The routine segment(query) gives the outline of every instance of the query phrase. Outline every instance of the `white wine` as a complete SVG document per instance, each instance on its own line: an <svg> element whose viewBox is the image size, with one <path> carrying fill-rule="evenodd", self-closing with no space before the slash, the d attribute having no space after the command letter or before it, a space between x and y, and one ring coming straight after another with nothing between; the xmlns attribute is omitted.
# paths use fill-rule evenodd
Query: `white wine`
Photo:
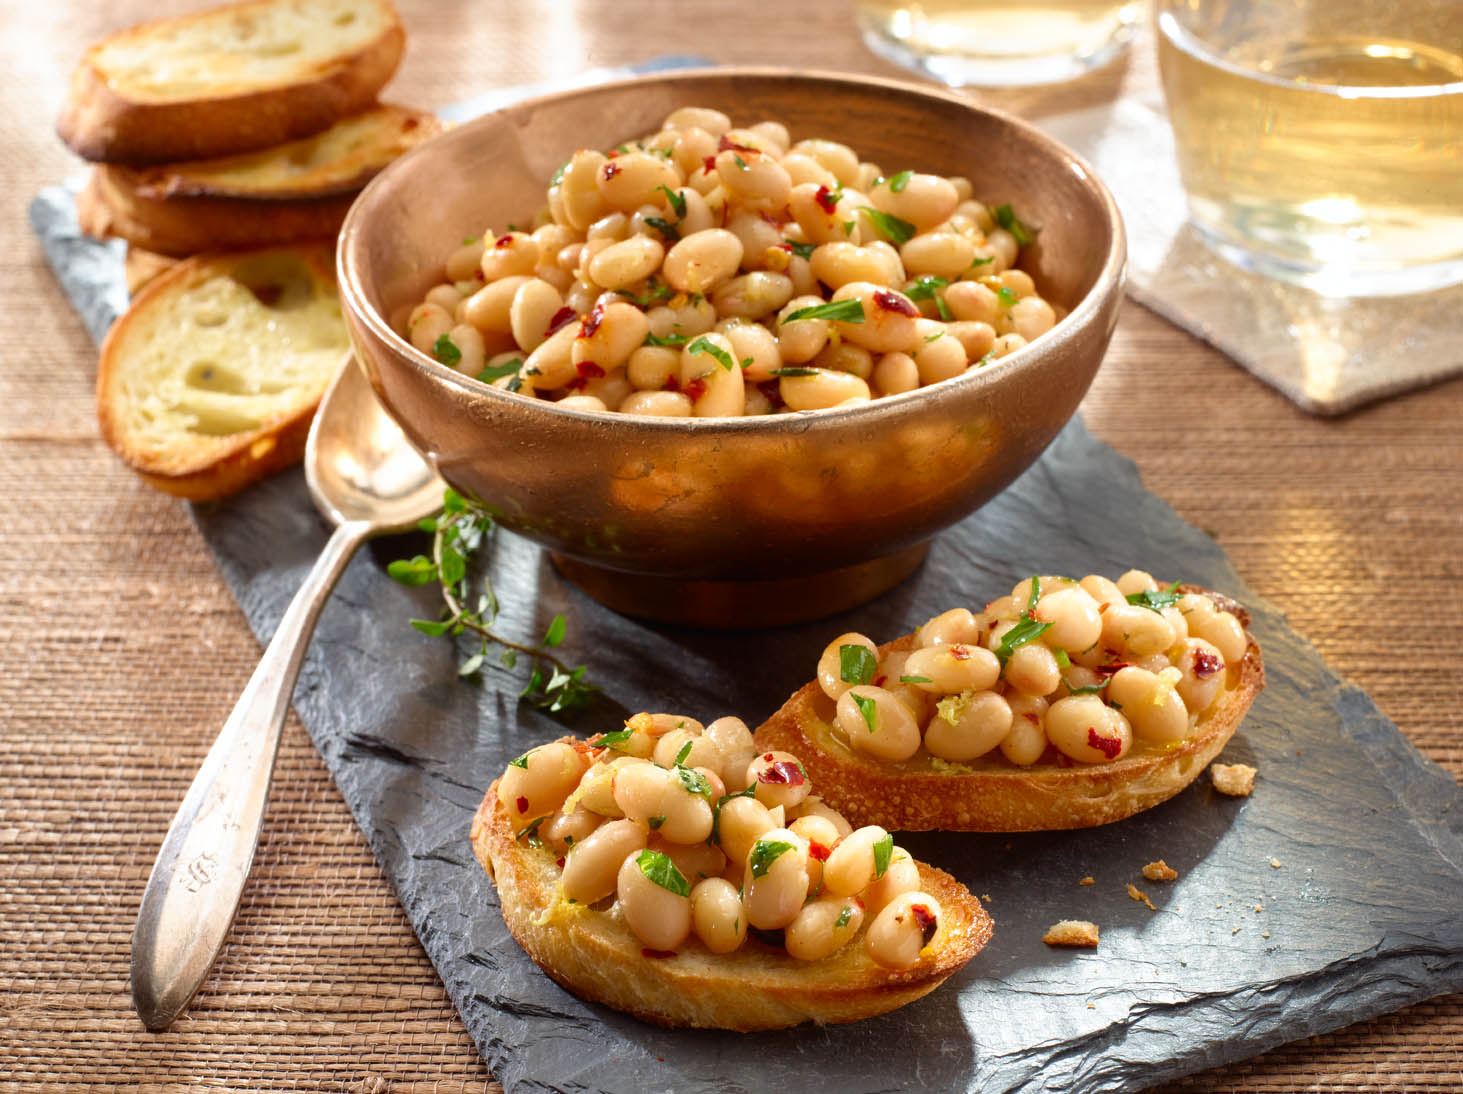
<svg viewBox="0 0 1463 1094"><path fill-rule="evenodd" d="M956 86L1023 86L1072 78L1112 60L1127 44L1144 7L1141 0L858 0L858 16L867 45L882 56Z"/></svg>
<svg viewBox="0 0 1463 1094"><path fill-rule="evenodd" d="M1195 223L1227 256L1270 273L1338 295L1415 292L1463 280L1463 53L1463 8L1453 4L1454 18L1440 7L1430 40L1367 33L1362 21L1303 20L1289 36L1264 23L1220 42L1191 31L1173 9L1159 15L1160 62L1182 176Z"/></svg>

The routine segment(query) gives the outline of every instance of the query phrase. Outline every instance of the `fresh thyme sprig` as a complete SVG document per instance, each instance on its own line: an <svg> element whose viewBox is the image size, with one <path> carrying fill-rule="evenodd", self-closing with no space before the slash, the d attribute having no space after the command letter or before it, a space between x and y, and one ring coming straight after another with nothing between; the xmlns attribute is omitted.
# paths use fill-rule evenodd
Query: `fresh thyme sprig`
<svg viewBox="0 0 1463 1094"><path fill-rule="evenodd" d="M529 659L532 669L520 697L554 714L584 707L596 688L585 679L585 665L572 666L550 651L563 643L567 628L563 615L554 616L539 646L514 642L491 629L501 609L488 575L484 574L475 597L469 572L474 555L483 547L493 527L492 517L451 488L445 489L442 512L419 522L419 529L433 535L432 554L391 561L387 571L392 578L409 587L439 582L444 607L438 620L410 619L411 627L431 637L475 635L475 648L457 668L460 676L476 675L495 646L502 649L498 661L507 669L515 668L520 654Z"/></svg>

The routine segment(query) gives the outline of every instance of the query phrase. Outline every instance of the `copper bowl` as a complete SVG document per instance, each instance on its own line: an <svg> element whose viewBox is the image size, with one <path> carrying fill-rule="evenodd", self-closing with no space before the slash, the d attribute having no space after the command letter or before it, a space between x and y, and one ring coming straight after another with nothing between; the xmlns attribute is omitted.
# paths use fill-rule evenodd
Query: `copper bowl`
<svg viewBox="0 0 1463 1094"><path fill-rule="evenodd" d="M1079 158L1027 124L952 94L892 81L763 69L720 69L655 75L525 101L434 138L386 169L366 189L345 220L339 251L340 285L357 354L384 406L451 485L488 505L502 525L549 546L560 569L602 602L631 615L708 625L760 625L816 618L867 600L904 579L921 561L932 536L988 501L1034 461L1072 415L1099 366L1117 319L1125 262L1124 230L1113 198ZM667 419L566 410L490 387L439 364L394 333L391 323L440 279L441 262L463 237L525 219L543 203L548 176L579 147L605 147L654 129L671 109L688 104L715 106L745 125L766 117L784 122L794 135L836 138L891 170L909 167L972 179L976 198L1010 203L1041 231L1020 262L1047 298L1071 310L1051 332L999 362L939 384L853 408L729 419Z"/></svg>

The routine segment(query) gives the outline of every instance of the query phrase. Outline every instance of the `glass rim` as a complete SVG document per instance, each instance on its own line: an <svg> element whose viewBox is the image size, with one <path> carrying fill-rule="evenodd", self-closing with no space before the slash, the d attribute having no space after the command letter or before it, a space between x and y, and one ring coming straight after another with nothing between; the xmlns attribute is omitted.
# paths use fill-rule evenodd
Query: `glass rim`
<svg viewBox="0 0 1463 1094"><path fill-rule="evenodd" d="M1197 34L1182 25L1171 9L1172 1L1160 5L1156 20L1159 33L1177 48L1232 75L1288 89L1332 95L1343 99L1416 99L1463 94L1463 79L1438 84L1381 86L1348 84L1313 84L1286 78L1234 63Z"/></svg>

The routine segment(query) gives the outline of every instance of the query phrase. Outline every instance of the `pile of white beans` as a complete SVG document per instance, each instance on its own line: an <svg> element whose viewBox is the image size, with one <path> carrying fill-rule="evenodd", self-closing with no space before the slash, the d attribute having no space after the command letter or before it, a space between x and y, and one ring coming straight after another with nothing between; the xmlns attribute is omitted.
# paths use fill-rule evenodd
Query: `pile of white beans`
<svg viewBox="0 0 1463 1094"><path fill-rule="evenodd" d="M786 127L772 120L739 129L720 111L686 106L669 114L660 130L608 152L581 149L559 170L533 223L466 241L445 263L444 278L405 319L402 332L418 349L469 375L518 393L585 410L664 416L737 416L849 406L949 379L1011 353L1050 329L1059 318L1027 273L1013 268L1030 231L1005 204L992 209L973 199L969 179L903 171L890 176L843 144L814 138L792 142ZM844 303L836 318L798 315L829 302Z"/></svg>
<svg viewBox="0 0 1463 1094"><path fill-rule="evenodd" d="M826 648L817 667L818 686L836 705L834 727L851 750L887 762L908 762L921 752L937 770L965 763L996 752L1015 765L1112 763L1129 754L1137 742L1161 748L1185 740L1229 685L1229 669L1243 660L1249 639L1239 619L1206 596L1160 587L1149 573L1130 569L1115 582L1102 576L1029 578L976 614L960 607L937 616L918 630L913 648L880 655L874 642L858 632L841 635Z"/></svg>
<svg viewBox="0 0 1463 1094"><path fill-rule="evenodd" d="M746 724L730 716L705 725L687 716L641 713L628 720L624 729L590 740L588 749L561 741L534 748L509 764L497 785L497 799L521 840L557 858L563 899L619 917L645 947L645 957L664 957L695 943L718 955L743 947L750 929L766 945L780 944L797 960L816 961L836 954L863 932L863 947L871 960L888 969L911 968L938 935L941 905L921 888L920 874L911 856L881 827L853 828L813 793L803 765L789 752L758 752Z"/></svg>

